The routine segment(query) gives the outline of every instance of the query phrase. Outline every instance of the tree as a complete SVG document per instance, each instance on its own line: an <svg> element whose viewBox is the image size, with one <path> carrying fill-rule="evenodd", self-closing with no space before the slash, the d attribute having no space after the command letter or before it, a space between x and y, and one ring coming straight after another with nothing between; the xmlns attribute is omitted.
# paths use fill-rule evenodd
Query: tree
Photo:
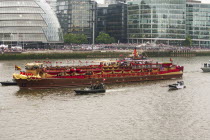
<svg viewBox="0 0 210 140"><path fill-rule="evenodd" d="M96 43L109 44L116 42L115 41L115 39L114 38L109 36L110 35L102 32L100 32L96 39Z"/></svg>
<svg viewBox="0 0 210 140"><path fill-rule="evenodd" d="M190 37L188 35L184 41L183 42L184 47L185 46L190 46L188 47L192 46L192 41Z"/></svg>
<svg viewBox="0 0 210 140"><path fill-rule="evenodd" d="M68 33L70 34L65 34L64 37L64 42L67 44L84 44L88 43L87 36L83 34L76 34Z"/></svg>

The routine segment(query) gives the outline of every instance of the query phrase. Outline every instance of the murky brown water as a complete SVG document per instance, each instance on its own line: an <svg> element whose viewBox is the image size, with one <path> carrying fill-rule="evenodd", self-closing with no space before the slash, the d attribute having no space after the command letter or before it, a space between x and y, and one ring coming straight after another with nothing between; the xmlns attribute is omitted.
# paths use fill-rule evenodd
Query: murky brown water
<svg viewBox="0 0 210 140"><path fill-rule="evenodd" d="M0 86L0 140L193 140L210 140L210 73L203 73L200 69L202 63L208 61L210 57L194 57L190 58L173 58L176 63L185 66L185 71L183 79L187 87L186 89L175 91L168 91L167 85L176 82L176 80L167 80L137 83L107 85L108 90L105 94L78 96L74 94L73 89L21 90L16 86L4 87ZM14 69L15 64L22 66L28 61L0 61L0 81L10 80ZM168 61L170 58L152 58L155 60Z"/></svg>

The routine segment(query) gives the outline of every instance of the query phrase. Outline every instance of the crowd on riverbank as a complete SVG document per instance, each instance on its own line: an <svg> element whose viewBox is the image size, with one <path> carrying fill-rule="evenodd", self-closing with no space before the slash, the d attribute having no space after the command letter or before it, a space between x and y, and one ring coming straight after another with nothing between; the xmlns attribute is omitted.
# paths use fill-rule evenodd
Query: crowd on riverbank
<svg viewBox="0 0 210 140"><path fill-rule="evenodd" d="M135 48L139 50L148 51L177 51L190 50L197 51L201 50L205 51L206 50L210 50L210 48L206 47L194 47L196 46L191 47L177 46L173 46L162 44L149 44L151 43L139 44L123 43L117 44L119 43L116 43L112 44L97 44L93 45L89 44L79 44L81 45L75 44L67 45L67 44L62 47L58 48L52 48L54 49L48 48L24 48L24 49L20 47L12 47L12 48L0 46L0 53L19 52L54 52L61 51L59 52L72 51L98 51L96 50L103 51L109 51L128 50L132 50Z"/></svg>

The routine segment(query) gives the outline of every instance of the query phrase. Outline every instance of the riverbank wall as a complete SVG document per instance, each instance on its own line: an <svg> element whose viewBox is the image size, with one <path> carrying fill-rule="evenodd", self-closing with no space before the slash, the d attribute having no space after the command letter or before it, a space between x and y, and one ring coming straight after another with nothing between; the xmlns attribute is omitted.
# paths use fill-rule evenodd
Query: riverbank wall
<svg viewBox="0 0 210 140"><path fill-rule="evenodd" d="M61 51L45 52L47 51L39 52L34 52L14 53L8 53L0 54L0 60L16 60L35 59L33 60L42 59L77 59L96 58L123 58L129 55L133 51L129 50L123 51L116 50L114 51ZM201 51L203 50L195 51L187 50L184 50L180 51L144 51L143 54L149 57L186 57L205 56L210 56L210 51Z"/></svg>
<svg viewBox="0 0 210 140"><path fill-rule="evenodd" d="M35 60L42 59L78 59L95 58L113 58L126 57L131 52L120 52L112 51L114 52L109 51L109 52L104 51L84 52L78 51L76 52L63 52L43 53L38 52L40 53L33 52L35 53L21 53L14 54L16 53L11 54L3 53L5 54L0 54L0 60L20 60L31 59Z"/></svg>

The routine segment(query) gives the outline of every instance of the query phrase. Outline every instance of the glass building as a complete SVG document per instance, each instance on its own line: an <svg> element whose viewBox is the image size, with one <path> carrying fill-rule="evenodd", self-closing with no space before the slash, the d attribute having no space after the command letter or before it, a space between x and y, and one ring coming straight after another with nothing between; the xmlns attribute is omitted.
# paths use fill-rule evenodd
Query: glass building
<svg viewBox="0 0 210 140"><path fill-rule="evenodd" d="M97 34L98 36L100 32L102 32L106 33L107 31L107 15L108 17L107 13L108 7L97 7L97 15L96 13L97 17L97 23L96 28Z"/></svg>
<svg viewBox="0 0 210 140"><path fill-rule="evenodd" d="M155 43L161 43L175 45L181 45L183 41L184 39L185 41L186 27L186 0L137 0L132 2L128 2L128 24L127 28L128 42L131 43L144 43L148 42Z"/></svg>
<svg viewBox="0 0 210 140"><path fill-rule="evenodd" d="M106 25L107 31L106 31L110 36L115 38L117 42L126 43L127 41L127 4L121 3L117 3L119 4L112 4L108 6L107 15L107 27Z"/></svg>
<svg viewBox="0 0 210 140"><path fill-rule="evenodd" d="M187 36L190 36L193 42L193 46L204 46L209 47L210 45L210 4L203 4L196 1L189 1L187 4L187 23L186 21Z"/></svg>
<svg viewBox="0 0 210 140"><path fill-rule="evenodd" d="M63 43L63 37L59 22L58 21L55 14L45 0L0 0L0 38L1 44L7 44L12 46L15 45L19 44L24 45L26 49L27 47L40 46L38 47L49 45L49 46L53 45L54 46L57 44Z"/></svg>
<svg viewBox="0 0 210 140"><path fill-rule="evenodd" d="M95 14L97 3L93 1L89 0L57 0L57 16L59 20L64 33L68 33L83 34L87 35L89 42L91 42L93 34L93 22L95 22Z"/></svg>

